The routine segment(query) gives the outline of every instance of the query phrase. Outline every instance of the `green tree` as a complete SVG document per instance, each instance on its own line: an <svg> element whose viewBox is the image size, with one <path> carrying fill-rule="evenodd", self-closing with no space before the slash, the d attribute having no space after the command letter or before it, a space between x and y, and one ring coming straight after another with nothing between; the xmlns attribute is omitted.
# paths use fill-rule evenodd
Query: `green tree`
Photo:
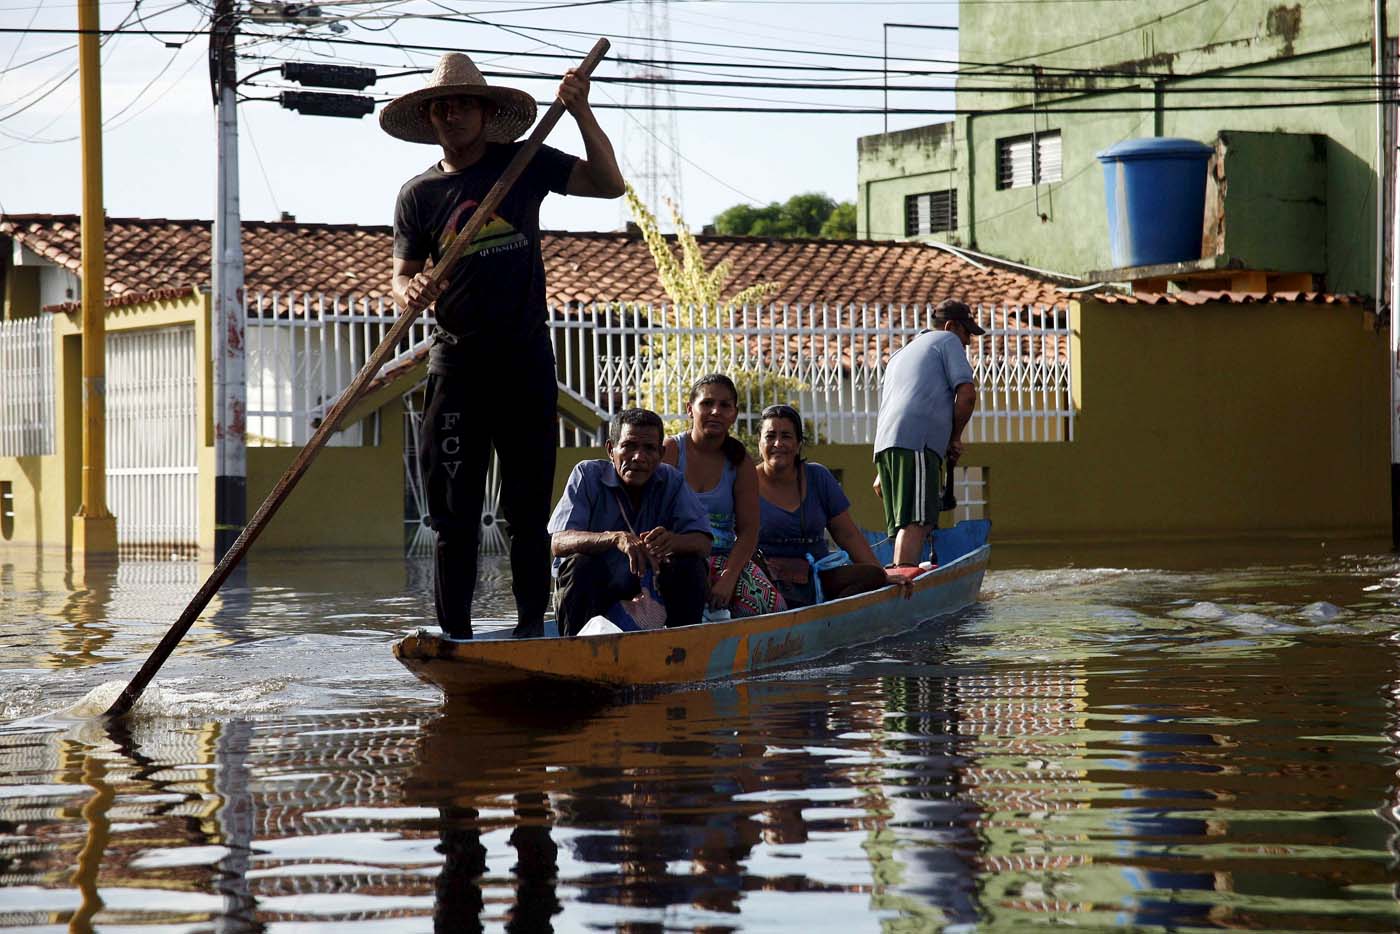
<svg viewBox="0 0 1400 934"><path fill-rule="evenodd" d="M662 234L656 219L628 183L626 200L655 264L659 282L673 304L670 312L676 332L661 331L645 340L648 370L638 386L635 402L665 415L684 412L690 383L704 373L724 372L735 382L742 400L752 397L760 408L774 402L794 402L806 385L798 380L762 369L737 341L717 338L729 321L728 309L761 302L779 289L776 282L757 283L727 296L723 295L732 265L727 259L708 270L698 243L674 204L667 202L676 231L676 243L680 256ZM679 418L667 421L668 434L684 430L688 423ZM753 450L754 438L735 432Z"/></svg>
<svg viewBox="0 0 1400 934"><path fill-rule="evenodd" d="M719 234L778 238L821 237L851 238L855 234L855 205L850 202L837 202L829 196L813 192L796 194L783 203L773 202L766 206L735 205L715 217L715 228Z"/></svg>
<svg viewBox="0 0 1400 934"><path fill-rule="evenodd" d="M818 236L831 239L854 239L856 235L857 222L856 207L853 202L841 202L835 208L822 225Z"/></svg>

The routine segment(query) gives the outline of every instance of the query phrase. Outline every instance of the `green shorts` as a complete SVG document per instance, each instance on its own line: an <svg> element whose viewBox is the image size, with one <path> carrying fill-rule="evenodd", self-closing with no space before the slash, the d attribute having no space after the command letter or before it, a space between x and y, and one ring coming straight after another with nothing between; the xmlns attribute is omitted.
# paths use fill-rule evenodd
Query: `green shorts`
<svg viewBox="0 0 1400 934"><path fill-rule="evenodd" d="M941 500L941 457L934 451L926 449L918 452L902 448L889 448L877 453L875 460L880 481L887 532L892 537L902 528L911 525L937 526Z"/></svg>

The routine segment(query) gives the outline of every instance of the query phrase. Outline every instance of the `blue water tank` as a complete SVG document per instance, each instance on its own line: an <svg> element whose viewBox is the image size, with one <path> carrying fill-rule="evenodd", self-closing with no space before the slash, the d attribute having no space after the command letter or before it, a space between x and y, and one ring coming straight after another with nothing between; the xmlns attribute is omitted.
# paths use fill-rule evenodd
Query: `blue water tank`
<svg viewBox="0 0 1400 934"><path fill-rule="evenodd" d="M1114 267L1147 266L1200 259L1207 166L1213 147L1192 140L1175 138L1150 138L1121 142L1096 155L1103 166L1112 262Z"/></svg>

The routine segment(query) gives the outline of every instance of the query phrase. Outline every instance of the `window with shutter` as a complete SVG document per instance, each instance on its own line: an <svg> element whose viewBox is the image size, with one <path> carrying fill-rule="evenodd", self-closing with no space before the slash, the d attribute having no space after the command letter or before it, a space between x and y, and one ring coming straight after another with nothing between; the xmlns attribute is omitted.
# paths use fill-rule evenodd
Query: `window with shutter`
<svg viewBox="0 0 1400 934"><path fill-rule="evenodd" d="M905 196L905 236L913 236L955 230L957 226L957 196L956 189L948 189L939 191Z"/></svg>
<svg viewBox="0 0 1400 934"><path fill-rule="evenodd" d="M1061 137L1059 130L1039 134L1036 138L1037 144L1037 162L1036 181L1040 183L1060 181L1062 176Z"/></svg>
<svg viewBox="0 0 1400 934"><path fill-rule="evenodd" d="M1061 138L1060 131L1054 130L1036 134L1004 138L997 140L997 189L1029 187L1036 184L1062 180Z"/></svg>

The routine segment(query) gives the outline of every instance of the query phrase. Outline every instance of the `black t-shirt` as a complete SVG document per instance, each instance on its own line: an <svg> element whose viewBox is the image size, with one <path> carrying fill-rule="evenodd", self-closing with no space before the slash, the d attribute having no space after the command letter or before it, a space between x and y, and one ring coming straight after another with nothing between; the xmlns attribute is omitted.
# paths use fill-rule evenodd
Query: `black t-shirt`
<svg viewBox="0 0 1400 934"><path fill-rule="evenodd" d="M436 303L437 325L457 340L456 344L435 341L429 367L440 374L467 360L480 360L514 344L545 336L546 306L545 277L539 236L539 206L548 192L564 192L577 157L543 145L449 274L449 286ZM457 172L444 172L437 163L403 185L399 193L395 213L394 257L412 260L437 262L523 143L489 144L478 162Z"/></svg>

